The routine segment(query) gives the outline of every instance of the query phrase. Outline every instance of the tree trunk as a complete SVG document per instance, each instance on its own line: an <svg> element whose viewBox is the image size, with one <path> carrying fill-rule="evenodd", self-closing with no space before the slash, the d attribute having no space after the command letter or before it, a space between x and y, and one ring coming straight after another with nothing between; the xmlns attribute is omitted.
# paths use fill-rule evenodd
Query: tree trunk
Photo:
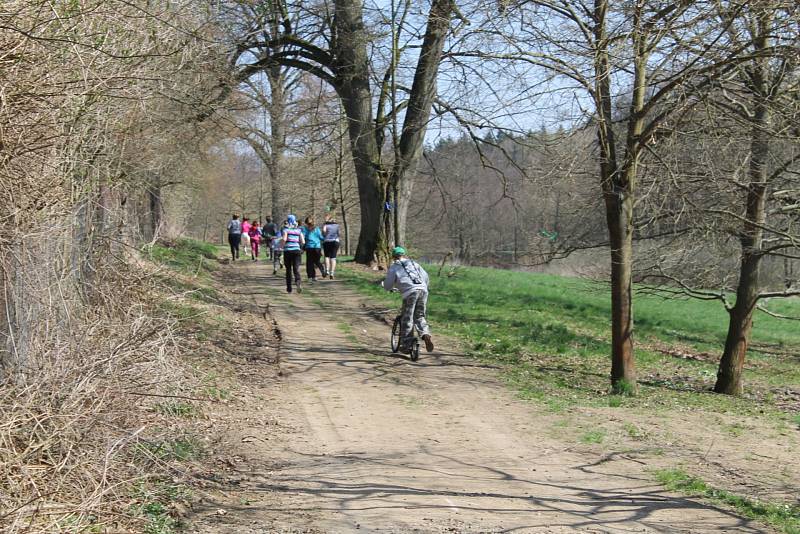
<svg viewBox="0 0 800 534"><path fill-rule="evenodd" d="M743 391L742 376L745 358L751 334L753 313L756 300L751 288L757 287L758 273L758 261L747 261L743 258L741 268L742 277L747 270L747 276L752 281L744 284L740 281L736 304L730 312L729 326L722 358L719 365L716 383L714 387L714 392L732 395L740 395Z"/></svg>
<svg viewBox="0 0 800 534"><path fill-rule="evenodd" d="M413 179L422 150L425 134L430 117L431 108L437 93L436 81L441 60L445 39L450 28L450 22L455 9L454 0L434 0L429 13L425 35L416 68L398 149L399 156L395 161L391 179L392 186L398 192L396 200L396 234L401 243L405 243L408 209L413 188Z"/></svg>
<svg viewBox="0 0 800 534"><path fill-rule="evenodd" d="M613 192L606 196L606 217L609 230L611 254L612 354L612 363L611 374L612 390L618 393L634 393L636 388L636 373L633 352L632 261L632 233L630 222L633 206L632 196Z"/></svg>
<svg viewBox="0 0 800 534"><path fill-rule="evenodd" d="M607 0L595 0L595 8L595 103L597 114L597 132L600 155L600 168L601 186L604 199L611 254L611 307L612 355L611 378L612 392L633 394L636 390L636 373L633 355L632 260L632 234L633 189L636 170L636 128L629 125L627 144L626 170L620 169L617 157L612 120L611 70L606 31ZM636 90L643 87L642 73L637 68L637 79L634 83L634 97L630 108L633 114L644 96ZM637 67L642 68L645 63L638 63Z"/></svg>
<svg viewBox="0 0 800 534"><path fill-rule="evenodd" d="M271 197L271 215L276 224L280 224L288 214L283 185L282 166L286 135L286 111L287 105L285 87L286 79L281 66L275 65L266 70L271 92L271 101L268 109L270 117L270 153L266 163L270 175Z"/></svg>
<svg viewBox="0 0 800 534"><path fill-rule="evenodd" d="M362 6L360 0L340 0L335 3L334 25L336 40L331 44L334 51L336 74L336 87L348 120L348 131L358 186L361 212L361 229L354 259L359 263L370 264L376 261L381 253L388 256L388 246L383 223L383 203L388 185L385 173L381 169L379 152L374 135L367 46L369 38L363 23Z"/></svg>
<svg viewBox="0 0 800 534"><path fill-rule="evenodd" d="M396 227L395 231L396 235L397 243L402 245L406 244L408 217L408 211L412 196L414 181L410 176L406 176L406 178L401 180L398 186L398 195L397 204L395 208L397 212L396 215Z"/></svg>
<svg viewBox="0 0 800 534"><path fill-rule="evenodd" d="M150 238L155 239L158 235L162 222L163 206L161 192L161 180L159 176L154 176L149 185L147 190L148 198L150 221Z"/></svg>
<svg viewBox="0 0 800 534"><path fill-rule="evenodd" d="M768 96L768 85L765 78L766 70L764 59L759 59L762 66L760 79L756 83L757 102L753 118L749 174L750 178L747 197L746 216L740 239L741 252L740 273L735 304L730 311L730 321L724 350L719 367L714 392L732 395L740 395L743 391L742 375L746 353L751 335L753 314L755 310L760 289L760 267L762 256L763 227L766 217L766 206L768 173L767 165L769 154L769 127L771 118L767 100Z"/></svg>
<svg viewBox="0 0 800 534"><path fill-rule="evenodd" d="M347 217L346 210L344 203L341 204L342 223L344 234L344 254L349 256L350 250L350 246L349 229Z"/></svg>
<svg viewBox="0 0 800 534"><path fill-rule="evenodd" d="M335 161L335 177L338 188L338 202L340 207L342 220L342 225L344 233L344 255L350 255L350 249L349 229L347 217L347 211L345 203L344 187L343 183L344 179L344 135L341 122L339 122L339 141L338 150Z"/></svg>

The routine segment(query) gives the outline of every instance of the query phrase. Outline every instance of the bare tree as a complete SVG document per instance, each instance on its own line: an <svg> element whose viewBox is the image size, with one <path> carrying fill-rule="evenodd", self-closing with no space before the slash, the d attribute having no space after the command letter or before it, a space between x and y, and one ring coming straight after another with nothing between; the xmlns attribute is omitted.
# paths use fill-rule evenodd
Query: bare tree
<svg viewBox="0 0 800 534"><path fill-rule="evenodd" d="M600 186L604 202L611 260L612 346L611 383L615 391L624 392L636 390L636 375L633 353L633 249L638 180L642 159L652 154L659 139L671 133L670 121L686 111L701 92L743 60L743 49L726 40L726 28L707 23L714 12L714 4L703 2L652 2L643 0L631 3L596 0L591 6L569 0L527 2L516 9L509 7L495 25L481 31L491 34L494 50L465 49L450 55L512 61L543 69L536 79L544 93L554 95L565 90L573 100L575 89L584 93L577 99L586 125L596 131Z"/></svg>
<svg viewBox="0 0 800 534"><path fill-rule="evenodd" d="M796 140L800 138L796 124L798 79L796 73L797 59L800 54L800 36L797 32L796 7L783 2L765 2L751 3L740 11L731 10L722 13L722 19L731 29L732 41L752 50L753 59L741 67L739 78L744 94L725 103L725 107L747 122L751 129L747 178L742 185L747 191L738 235L741 248L740 268L735 303L728 307L730 318L728 332L715 386L715 392L738 395L742 392L742 375L745 357L751 335L753 316L759 301L768 297L800 295L800 287L792 285L779 292L762 291L760 271L763 258L770 253L783 253L798 257L798 235L789 228L777 228L773 225L779 217L768 217L767 205L773 185L798 161L798 154L775 154L775 139L788 133ZM792 213L791 208L781 213Z"/></svg>
<svg viewBox="0 0 800 534"><path fill-rule="evenodd" d="M300 5L295 13L290 13L287 4L274 5L269 15L277 22L268 27L260 22L245 26L232 61L238 68L238 80L245 80L256 74L280 65L304 70L328 82L337 91L347 118L351 153L358 180L361 215L361 228L356 255L357 262L367 263L386 259L392 238L391 231L392 215L384 207L391 198L391 190L403 191L418 160L435 92L436 75L442 55L442 47L453 17L457 10L452 0L434 0L428 15L426 32L421 44L415 73L408 100L387 113L382 108L375 114L373 108L372 68L369 53L372 37L365 24L363 5L360 0L336 0L331 6L324 4L308 9ZM383 163L382 146L389 117L399 112L405 110L403 126L394 163L390 167ZM379 90L385 94L390 88L383 84ZM396 68L396 62L392 61L389 69Z"/></svg>

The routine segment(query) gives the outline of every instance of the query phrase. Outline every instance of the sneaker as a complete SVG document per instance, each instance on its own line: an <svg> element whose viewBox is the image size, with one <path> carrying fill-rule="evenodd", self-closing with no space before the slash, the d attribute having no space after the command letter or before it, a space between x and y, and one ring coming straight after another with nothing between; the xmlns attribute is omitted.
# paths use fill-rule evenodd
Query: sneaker
<svg viewBox="0 0 800 534"><path fill-rule="evenodd" d="M297 289L297 293L302 293L302 290L300 286L298 286Z"/></svg>
<svg viewBox="0 0 800 534"><path fill-rule="evenodd" d="M428 334L422 336L422 340L424 341L427 352L432 352L434 349L434 344L430 335Z"/></svg>
<svg viewBox="0 0 800 534"><path fill-rule="evenodd" d="M329 275L329 279L332 280L334 279L334 273L330 273Z"/></svg>
<svg viewBox="0 0 800 534"><path fill-rule="evenodd" d="M292 293L292 289L291 287L287 287L287 293Z"/></svg>
<svg viewBox="0 0 800 534"><path fill-rule="evenodd" d="M276 275L277 275L277 270L273 269L273 273L271 274Z"/></svg>

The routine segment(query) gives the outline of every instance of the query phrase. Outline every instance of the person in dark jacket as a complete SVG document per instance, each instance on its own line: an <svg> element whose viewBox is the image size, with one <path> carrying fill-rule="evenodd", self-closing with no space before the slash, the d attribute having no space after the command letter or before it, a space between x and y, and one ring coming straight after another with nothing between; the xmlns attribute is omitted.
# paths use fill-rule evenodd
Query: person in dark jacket
<svg viewBox="0 0 800 534"><path fill-rule="evenodd" d="M235 261L239 256L240 242L241 244L242 226L238 214L233 214L231 220L227 223L228 237L228 241L230 246L232 257L232 261Z"/></svg>
<svg viewBox="0 0 800 534"><path fill-rule="evenodd" d="M265 243L272 243L272 239L277 236L281 235L278 225L274 222L273 222L271 217L267 216L265 219L265 222L262 228L262 235L265 239L264 240ZM274 252L271 246L269 248L269 257L270 261L274 261Z"/></svg>

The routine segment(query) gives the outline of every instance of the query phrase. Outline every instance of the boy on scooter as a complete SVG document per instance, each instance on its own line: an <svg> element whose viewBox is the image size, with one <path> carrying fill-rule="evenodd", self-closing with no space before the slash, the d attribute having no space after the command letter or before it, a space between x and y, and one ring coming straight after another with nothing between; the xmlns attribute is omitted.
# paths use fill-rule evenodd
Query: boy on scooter
<svg viewBox="0 0 800 534"><path fill-rule="evenodd" d="M434 346L426 319L426 313L429 277L425 270L416 262L406 256L406 250L402 247L398 246L393 249L392 254L394 260L383 283L384 290L391 291L396 288L402 294L403 302L401 317L400 346L402 351L407 352L413 340L412 329L414 325L425 344L426 350L430 352L434 351Z"/></svg>

